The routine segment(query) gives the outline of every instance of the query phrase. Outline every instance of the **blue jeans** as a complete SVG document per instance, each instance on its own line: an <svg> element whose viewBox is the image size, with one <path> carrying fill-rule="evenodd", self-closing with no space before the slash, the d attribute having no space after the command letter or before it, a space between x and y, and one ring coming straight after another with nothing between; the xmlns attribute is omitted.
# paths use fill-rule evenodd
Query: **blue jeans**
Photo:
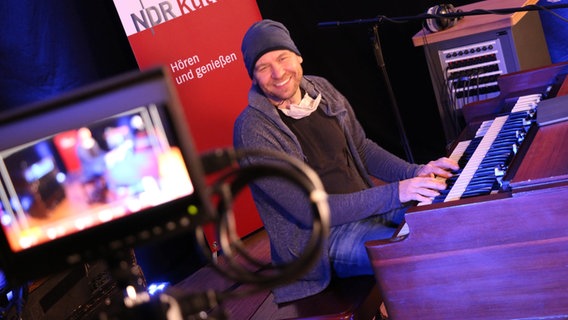
<svg viewBox="0 0 568 320"><path fill-rule="evenodd" d="M372 275L373 271L364 243L371 240L386 239L390 238L396 230L396 225L402 222L405 210L399 210L392 213L372 217L355 222L341 225L330 228L330 245L329 254L332 266L336 275L342 278L361 275Z"/></svg>

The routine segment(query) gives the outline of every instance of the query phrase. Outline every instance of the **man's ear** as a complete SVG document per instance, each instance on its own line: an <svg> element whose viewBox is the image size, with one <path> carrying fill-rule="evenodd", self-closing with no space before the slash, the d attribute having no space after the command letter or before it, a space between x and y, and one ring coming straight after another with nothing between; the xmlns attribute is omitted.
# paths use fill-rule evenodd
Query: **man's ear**
<svg viewBox="0 0 568 320"><path fill-rule="evenodd" d="M302 56L297 55L298 59L298 63L301 63L299 64L303 63L303 59Z"/></svg>

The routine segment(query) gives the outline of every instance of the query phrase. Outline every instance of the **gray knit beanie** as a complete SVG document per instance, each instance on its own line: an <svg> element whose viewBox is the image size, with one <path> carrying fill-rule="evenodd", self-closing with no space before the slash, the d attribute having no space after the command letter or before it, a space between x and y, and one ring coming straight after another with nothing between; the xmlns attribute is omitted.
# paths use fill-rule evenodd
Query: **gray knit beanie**
<svg viewBox="0 0 568 320"><path fill-rule="evenodd" d="M252 79L255 65L258 59L267 52L284 49L290 50L298 55L301 55L299 51L291 38L288 30L282 23L267 19L265 19L253 24L248 30L244 36L241 47L245 65L249 75Z"/></svg>

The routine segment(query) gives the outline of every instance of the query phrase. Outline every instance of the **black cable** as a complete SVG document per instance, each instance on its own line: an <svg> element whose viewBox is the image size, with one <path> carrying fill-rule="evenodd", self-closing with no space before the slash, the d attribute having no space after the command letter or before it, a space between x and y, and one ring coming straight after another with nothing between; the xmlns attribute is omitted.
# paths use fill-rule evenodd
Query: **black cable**
<svg viewBox="0 0 568 320"><path fill-rule="evenodd" d="M468 16L492 14L495 15L503 15L517 12L534 11L544 11L551 12L556 9L567 8L568 4L560 3L562 4L542 5L526 5L521 7L492 9L476 9L469 11L461 11L450 12L443 14L437 14L423 13L412 16L392 17L388 17L383 15L379 15L373 18L363 19L359 19L348 21L336 21L322 22L318 23L318 27L336 27L346 25L370 24L379 23L386 21L393 23L405 23L416 20L437 19L458 18ZM560 18L564 20L561 16L557 15Z"/></svg>
<svg viewBox="0 0 568 320"><path fill-rule="evenodd" d="M477 100L475 101L480 101L480 97L481 93L480 88L481 85L480 80L480 76L482 75L482 71L481 68L477 68L475 72L476 82L476 90Z"/></svg>
<svg viewBox="0 0 568 320"><path fill-rule="evenodd" d="M211 266L222 275L237 282L255 285L248 290L241 290L237 293L233 292L216 292L216 300L221 301L227 299L250 294L257 291L288 283L298 278L310 269L320 257L323 245L329 234L329 207L327 201L327 195L317 174L303 162L284 153L268 150L247 150L219 149L202 156L203 161L208 173L224 171L213 185L211 195L218 198L217 208L219 213L219 219L217 228L220 246L224 259L224 264L216 263L211 258ZM259 179L277 177L286 179L299 187L307 194L312 205L313 221L312 234L301 255L293 261L280 265L267 264L256 259L248 253L236 231L233 208L232 204L235 196L250 184ZM203 249L208 251L209 247L202 226L196 226L196 235L199 243ZM260 267L260 271L252 271L237 260L237 257L254 266ZM239 165L240 161L250 157L264 160Z"/></svg>
<svg viewBox="0 0 568 320"><path fill-rule="evenodd" d="M470 102L470 96L471 78L471 74L468 74L465 76L464 83L462 91L463 89L463 99L462 106L459 108L461 109L462 108Z"/></svg>
<svg viewBox="0 0 568 320"><path fill-rule="evenodd" d="M314 254L317 258L323 242L322 235L323 231L319 217L314 217L312 236L304 250L305 253L297 259L284 266L274 266L273 269L279 271L275 274L270 274L267 276L250 273L247 269L243 267L232 258L235 256L233 249L241 247L240 240L234 231L235 228L232 209L228 208L219 208L225 210L220 223L220 244L224 254L228 257L229 268L223 270L224 275L236 281L259 284L265 287L271 287L288 282L300 275L309 270L315 261ZM236 177L231 186L233 194L236 194L250 182L263 177L283 177L295 182L299 180L306 180L301 177L290 179L290 175L295 173L290 172L284 168L278 166L268 165L254 165L235 171ZM243 250L239 250L240 254L246 256L248 261L255 260ZM304 188L309 186L303 185Z"/></svg>

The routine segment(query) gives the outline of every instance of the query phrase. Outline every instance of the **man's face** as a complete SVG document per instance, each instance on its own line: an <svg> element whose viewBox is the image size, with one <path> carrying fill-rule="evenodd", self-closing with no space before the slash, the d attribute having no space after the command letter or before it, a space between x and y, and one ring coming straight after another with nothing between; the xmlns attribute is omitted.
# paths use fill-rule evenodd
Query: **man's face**
<svg viewBox="0 0 568 320"><path fill-rule="evenodd" d="M284 102L291 103L299 103L301 96L299 89L300 82L303 75L303 70L301 66L303 58L288 50L276 50L266 53L257 60L253 73L253 83L257 84L271 102L276 105L280 105Z"/></svg>

